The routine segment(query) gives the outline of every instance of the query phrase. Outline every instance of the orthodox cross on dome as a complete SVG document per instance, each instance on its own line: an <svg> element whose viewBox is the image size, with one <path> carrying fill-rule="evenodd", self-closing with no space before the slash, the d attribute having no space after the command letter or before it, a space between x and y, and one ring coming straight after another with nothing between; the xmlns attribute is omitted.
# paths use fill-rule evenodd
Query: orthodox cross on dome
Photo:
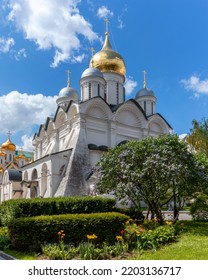
<svg viewBox="0 0 208 280"><path fill-rule="evenodd" d="M93 47L90 48L92 56L91 57L91 64L93 68L93 61L94 51L95 51Z"/></svg>
<svg viewBox="0 0 208 280"><path fill-rule="evenodd" d="M110 19L106 18L105 21L106 35L108 34L108 30L109 20Z"/></svg>
<svg viewBox="0 0 208 280"><path fill-rule="evenodd" d="M146 88L146 74L147 74L146 70L143 70L144 78L143 87Z"/></svg>
<svg viewBox="0 0 208 280"><path fill-rule="evenodd" d="M68 76L67 83L67 87L70 87L70 72L71 74L70 70L65 71L67 72Z"/></svg>
<svg viewBox="0 0 208 280"><path fill-rule="evenodd" d="M93 58L95 50L93 47L92 47L90 48L92 56Z"/></svg>
<svg viewBox="0 0 208 280"><path fill-rule="evenodd" d="M7 132L8 136L9 141L10 139L10 137L12 133L11 134L10 130Z"/></svg>

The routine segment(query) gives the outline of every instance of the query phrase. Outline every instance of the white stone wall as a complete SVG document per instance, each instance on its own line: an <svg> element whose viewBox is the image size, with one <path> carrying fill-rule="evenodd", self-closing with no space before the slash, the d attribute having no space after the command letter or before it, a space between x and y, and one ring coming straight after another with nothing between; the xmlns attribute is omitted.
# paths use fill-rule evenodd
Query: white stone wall
<svg viewBox="0 0 208 280"><path fill-rule="evenodd" d="M114 105L123 103L124 101L124 97L123 93L124 89L123 85L124 83L124 77L121 75L114 73L108 72L104 72L103 74L107 84L106 85L106 90L107 98L106 100L108 104L114 104ZM118 87L117 85L118 83Z"/></svg>

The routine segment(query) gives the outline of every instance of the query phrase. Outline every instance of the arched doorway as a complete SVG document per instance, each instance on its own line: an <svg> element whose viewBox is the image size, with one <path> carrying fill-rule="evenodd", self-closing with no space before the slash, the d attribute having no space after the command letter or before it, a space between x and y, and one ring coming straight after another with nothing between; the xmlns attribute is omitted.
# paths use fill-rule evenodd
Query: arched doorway
<svg viewBox="0 0 208 280"><path fill-rule="evenodd" d="M33 198L37 197L37 187L36 186L32 186L30 192L30 197Z"/></svg>
<svg viewBox="0 0 208 280"><path fill-rule="evenodd" d="M33 198L37 197L38 195L38 183L37 178L38 180L38 174L37 169L34 169L32 172L31 178L30 193L30 197Z"/></svg>

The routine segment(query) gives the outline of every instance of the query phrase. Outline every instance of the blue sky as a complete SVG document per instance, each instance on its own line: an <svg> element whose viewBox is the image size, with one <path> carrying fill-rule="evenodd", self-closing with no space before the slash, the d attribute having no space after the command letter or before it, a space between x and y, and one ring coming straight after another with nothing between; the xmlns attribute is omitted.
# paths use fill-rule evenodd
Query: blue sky
<svg viewBox="0 0 208 280"><path fill-rule="evenodd" d="M97 52L101 49L105 31L104 19L108 17L110 22L109 27L111 46L122 55L126 64L126 85L127 99L134 98L137 91L143 87L143 70L147 70L147 86L153 90L157 98L157 104L156 111L162 115L179 135L190 131L193 119L200 120L204 117L208 117L208 14L208 0L202 0L101 0L2 0L0 6L0 144L6 141L8 129L12 134L11 139L17 146L26 149L31 149L31 139L41 123L45 122L47 116L54 115L56 108L56 98L61 88L66 86L67 78L66 69L71 71L71 86L75 88L80 92L79 81L82 72L88 67L91 54L90 48L93 47Z"/></svg>

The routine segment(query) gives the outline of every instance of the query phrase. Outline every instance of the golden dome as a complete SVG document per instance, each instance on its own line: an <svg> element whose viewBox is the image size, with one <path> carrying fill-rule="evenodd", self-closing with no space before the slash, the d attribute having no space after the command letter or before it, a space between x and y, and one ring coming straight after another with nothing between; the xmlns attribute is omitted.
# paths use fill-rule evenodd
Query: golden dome
<svg viewBox="0 0 208 280"><path fill-rule="evenodd" d="M106 36L104 44L102 49L94 55L91 59L90 63L90 67L97 68L102 72L114 72L119 74L125 76L126 70L124 61L121 55L113 50L110 43L109 38L109 34L110 33L106 32Z"/></svg>
<svg viewBox="0 0 208 280"><path fill-rule="evenodd" d="M21 153L18 157L17 155L17 159L25 159L26 158L24 154Z"/></svg>
<svg viewBox="0 0 208 280"><path fill-rule="evenodd" d="M15 151L16 149L16 148L15 144L12 143L10 139L10 137L6 142L2 144L2 151L6 150Z"/></svg>
<svg viewBox="0 0 208 280"><path fill-rule="evenodd" d="M1 166L0 171L1 174L2 172L3 174L4 170Z"/></svg>
<svg viewBox="0 0 208 280"><path fill-rule="evenodd" d="M7 155L0 149L0 157L3 156Z"/></svg>

